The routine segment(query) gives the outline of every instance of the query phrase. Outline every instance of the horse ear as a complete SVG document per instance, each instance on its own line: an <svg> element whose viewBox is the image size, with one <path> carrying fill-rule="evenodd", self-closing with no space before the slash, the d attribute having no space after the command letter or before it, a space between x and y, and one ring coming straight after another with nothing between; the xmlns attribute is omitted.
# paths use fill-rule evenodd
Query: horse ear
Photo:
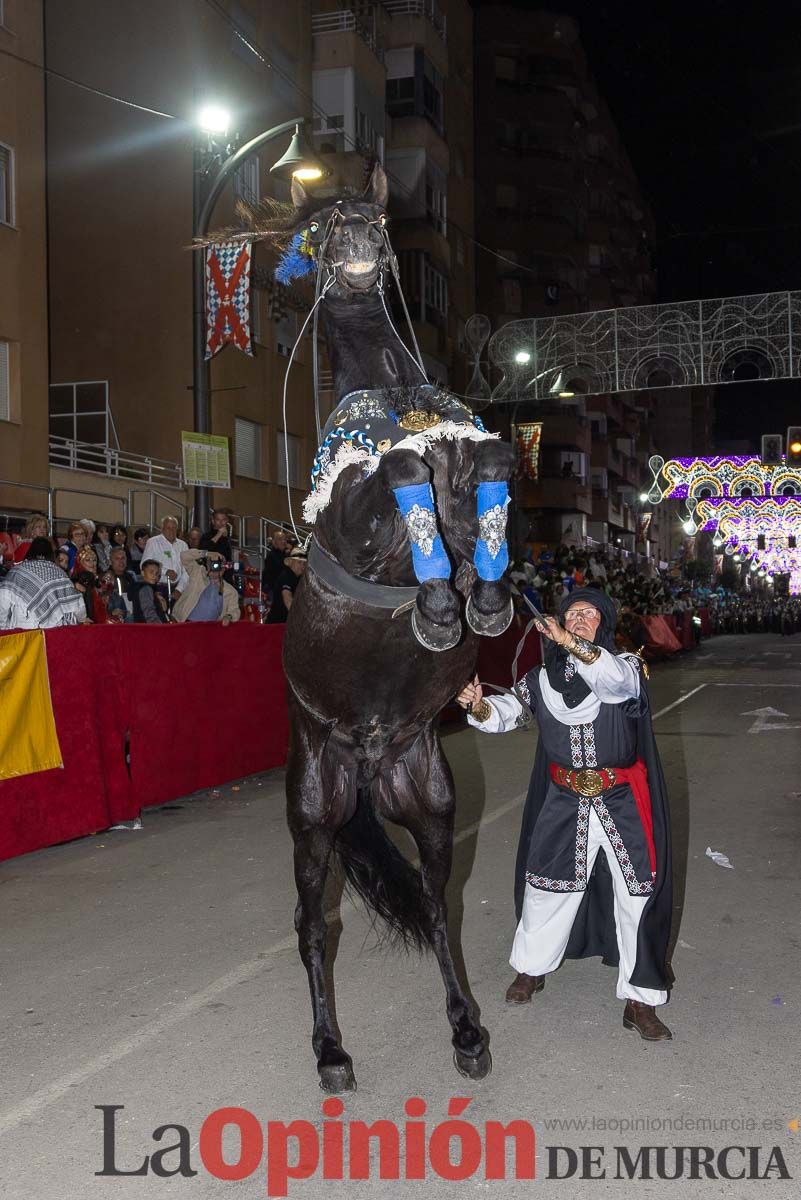
<svg viewBox="0 0 801 1200"><path fill-rule="evenodd" d="M367 185L363 194L364 199L373 204L385 208L388 201L388 183L386 174L380 163L376 162Z"/></svg>
<svg viewBox="0 0 801 1200"><path fill-rule="evenodd" d="M293 205L296 210L300 210L306 208L309 203L309 196L301 181L294 175L291 180L290 192Z"/></svg>

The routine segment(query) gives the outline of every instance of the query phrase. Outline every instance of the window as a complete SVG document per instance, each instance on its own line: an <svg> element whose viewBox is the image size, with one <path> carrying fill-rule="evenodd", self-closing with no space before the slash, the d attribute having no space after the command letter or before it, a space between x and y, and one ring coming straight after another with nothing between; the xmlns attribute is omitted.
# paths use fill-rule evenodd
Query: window
<svg viewBox="0 0 801 1200"><path fill-rule="evenodd" d="M276 434L277 482L284 485L288 482L290 487L299 488L305 487L301 466L301 456L302 442L300 438L279 430Z"/></svg>
<svg viewBox="0 0 801 1200"><path fill-rule="evenodd" d="M444 115L443 82L440 74L427 58L423 59L423 114L434 126L440 133L444 132Z"/></svg>
<svg viewBox="0 0 801 1200"><path fill-rule="evenodd" d="M0 222L12 226L14 222L14 203L13 172L14 164L13 149L0 143Z"/></svg>
<svg viewBox="0 0 801 1200"><path fill-rule="evenodd" d="M262 479L262 425L248 420L235 418L235 452L236 474L255 479Z"/></svg>
<svg viewBox="0 0 801 1200"><path fill-rule="evenodd" d="M516 81L517 77L517 64L515 58L504 56L495 56L495 77L499 80Z"/></svg>
<svg viewBox="0 0 801 1200"><path fill-rule="evenodd" d="M49 391L49 431L51 437L59 437L71 441L106 446L111 445L109 435L113 430L108 400L108 381L86 381L50 386Z"/></svg>
<svg viewBox="0 0 801 1200"><path fill-rule="evenodd" d="M387 51L385 61L387 77L386 90L386 108L392 117L422 116L429 120L440 133L444 133L444 92L442 76L421 51L408 47Z"/></svg>
<svg viewBox="0 0 801 1200"><path fill-rule="evenodd" d="M243 200L249 205L256 206L260 200L260 191L259 172L260 162L257 154L244 161L234 174L234 190L236 198Z"/></svg>
<svg viewBox="0 0 801 1200"><path fill-rule="evenodd" d="M466 254L465 240L461 232L457 231L455 239L455 258L457 266L465 266Z"/></svg>
<svg viewBox="0 0 801 1200"><path fill-rule="evenodd" d="M439 234L446 236L447 229L447 177L436 165L429 161L426 165L426 212L428 221Z"/></svg>
<svg viewBox="0 0 801 1200"><path fill-rule="evenodd" d="M0 420L9 422L11 409L10 396L11 391L10 384L10 343L4 340L0 340Z"/></svg>
<svg viewBox="0 0 801 1200"><path fill-rule="evenodd" d="M368 116L356 107L356 137L358 149L363 153L372 153L381 161L383 153L383 138L373 125Z"/></svg>
<svg viewBox="0 0 801 1200"><path fill-rule="evenodd" d="M498 210L517 210L519 203L519 198L518 187L509 184L499 183L496 186L496 206Z"/></svg>
<svg viewBox="0 0 801 1200"><path fill-rule="evenodd" d="M331 154L345 151L347 148L345 142L345 121L344 114L334 114L315 118L313 124L314 143L318 152Z"/></svg>
<svg viewBox="0 0 801 1200"><path fill-rule="evenodd" d="M424 296L426 308L431 311L427 314L427 319L431 320L434 313L444 317L447 313L448 305L448 292L447 281L444 275L426 260L424 267ZM434 323L439 323L435 319Z"/></svg>
<svg viewBox="0 0 801 1200"><path fill-rule="evenodd" d="M285 357L290 357L297 336L296 316L293 312L275 321L275 351Z"/></svg>

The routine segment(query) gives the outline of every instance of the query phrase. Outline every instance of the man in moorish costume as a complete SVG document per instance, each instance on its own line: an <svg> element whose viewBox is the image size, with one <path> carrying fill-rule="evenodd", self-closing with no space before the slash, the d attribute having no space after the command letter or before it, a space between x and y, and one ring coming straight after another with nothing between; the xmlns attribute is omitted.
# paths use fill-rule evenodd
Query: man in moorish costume
<svg viewBox="0 0 801 1200"><path fill-rule="evenodd" d="M542 617L540 628L545 640L545 665L529 672L510 695L485 698L477 677L457 697L474 728L491 733L516 729L535 717L539 727L539 742L524 814L517 859L515 896L518 922L510 962L518 974L505 995L509 1004L523 1004L544 987L544 977L559 966L563 958L601 955L608 964L618 965L617 997L626 1002L623 1024L651 1042L672 1038L654 1008L667 1002L671 979L666 959L672 911L670 828L665 784L652 727L643 664L636 654L615 653L615 606L609 597L595 588L581 588L566 597L559 610L565 626L552 617Z"/></svg>

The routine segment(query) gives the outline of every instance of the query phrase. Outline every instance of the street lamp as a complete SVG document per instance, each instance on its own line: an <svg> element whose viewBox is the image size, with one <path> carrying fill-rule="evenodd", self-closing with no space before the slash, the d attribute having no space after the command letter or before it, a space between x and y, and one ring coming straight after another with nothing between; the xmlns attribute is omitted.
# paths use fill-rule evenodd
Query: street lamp
<svg viewBox="0 0 801 1200"><path fill-rule="evenodd" d="M231 115L219 105L207 104L198 113L198 129L206 135L205 140L196 136L194 148L193 235L195 240L206 238L215 206L225 186L239 167L268 141L294 130L288 151L271 167L271 174L286 181L294 177L309 181L322 178L328 172L308 146L302 134L304 119L296 117L268 129L231 153L227 145L224 151L227 155L213 178L209 175L210 163L219 160L213 142L215 135L225 138ZM206 329L205 316L205 255L197 249L193 255L193 419L195 433L210 433L210 361L205 358ZM194 522L205 530L209 521L209 498L207 485L196 485L194 491Z"/></svg>

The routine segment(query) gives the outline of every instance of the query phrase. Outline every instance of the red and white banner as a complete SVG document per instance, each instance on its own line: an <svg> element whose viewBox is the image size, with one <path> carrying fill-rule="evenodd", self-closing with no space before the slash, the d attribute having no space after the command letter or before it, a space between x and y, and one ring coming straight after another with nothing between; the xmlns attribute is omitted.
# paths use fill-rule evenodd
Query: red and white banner
<svg viewBox="0 0 801 1200"><path fill-rule="evenodd" d="M521 475L533 480L538 479L539 471L539 451L542 427L542 422L525 422L517 425L517 433L516 437L518 458L518 470Z"/></svg>
<svg viewBox="0 0 801 1200"><path fill-rule="evenodd" d="M210 248L206 251L206 339L205 356L208 360L225 345L231 343L246 354L253 355L250 327L250 293L251 243L224 243Z"/></svg>

